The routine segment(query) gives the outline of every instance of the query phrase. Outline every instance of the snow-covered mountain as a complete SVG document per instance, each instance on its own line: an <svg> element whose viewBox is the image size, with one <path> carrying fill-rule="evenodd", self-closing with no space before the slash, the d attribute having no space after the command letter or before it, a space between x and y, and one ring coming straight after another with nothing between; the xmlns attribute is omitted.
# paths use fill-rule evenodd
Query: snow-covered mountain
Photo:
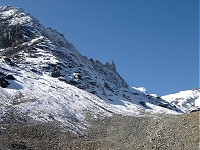
<svg viewBox="0 0 200 150"><path fill-rule="evenodd" d="M160 97L163 99L177 106L178 108L187 113L188 112L200 110L200 89L191 89L193 90L182 91L178 93L168 95Z"/></svg>
<svg viewBox="0 0 200 150"><path fill-rule="evenodd" d="M184 107L177 107L177 104L165 97L160 97L153 95L149 95L144 88L133 88L128 85L117 72L114 62L103 64L99 62L81 55L72 44L65 39L63 35L50 28L45 28L40 22L20 8L7 6L5 7L0 7L0 105L0 114L2 119L11 111L35 121L59 121L70 130L79 131L88 125L85 119L89 114L94 117L101 116L106 116L115 114L130 115L135 116L158 113L167 113L176 114L186 112Z"/></svg>

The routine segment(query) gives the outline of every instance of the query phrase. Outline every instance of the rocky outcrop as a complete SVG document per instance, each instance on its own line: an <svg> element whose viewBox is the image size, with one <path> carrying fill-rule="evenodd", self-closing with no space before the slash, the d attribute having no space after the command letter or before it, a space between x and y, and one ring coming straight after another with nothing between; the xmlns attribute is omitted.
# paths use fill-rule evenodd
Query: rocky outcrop
<svg viewBox="0 0 200 150"><path fill-rule="evenodd" d="M6 88L8 85L8 81L2 76L0 76L0 85L2 88Z"/></svg>

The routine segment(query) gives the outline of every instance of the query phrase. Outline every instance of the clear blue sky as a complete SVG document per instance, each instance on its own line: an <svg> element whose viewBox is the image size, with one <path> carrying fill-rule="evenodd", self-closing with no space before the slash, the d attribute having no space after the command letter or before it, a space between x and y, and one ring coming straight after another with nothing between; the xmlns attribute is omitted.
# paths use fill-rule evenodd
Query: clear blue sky
<svg viewBox="0 0 200 150"><path fill-rule="evenodd" d="M74 44L80 53L90 58L97 59L104 63L113 61L116 63L118 71L128 84L136 87L143 86L147 89L149 93L155 93L162 95L177 92L183 90L199 87L199 0L36 0L32 1L20 0L15 1L11 0L0 1L0 5L11 5L21 7L26 11L30 13L47 27L51 27L64 34L67 40Z"/></svg>

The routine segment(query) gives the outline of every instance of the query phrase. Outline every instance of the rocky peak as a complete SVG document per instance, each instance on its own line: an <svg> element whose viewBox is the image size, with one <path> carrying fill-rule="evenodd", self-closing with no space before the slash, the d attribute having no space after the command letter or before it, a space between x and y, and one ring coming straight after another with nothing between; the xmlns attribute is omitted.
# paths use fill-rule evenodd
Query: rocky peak
<svg viewBox="0 0 200 150"><path fill-rule="evenodd" d="M65 39L64 35L51 28L46 28L36 19L22 9L10 6L6 7L1 7L0 10L0 33L0 42L2 51L0 53L5 57L10 59L9 64L24 65L31 70L36 70L42 73L45 72L66 82L93 93L95 91L101 86L101 92L98 96L102 98L102 95L107 96L106 92L107 88L103 85L109 85L111 92L115 91L115 95L119 93L119 88L129 87L128 85L120 76L116 71L116 67L113 61L104 65L99 61L94 62L86 58L80 54L72 44ZM77 80L76 76L73 75L78 72L80 79ZM31 59L38 63L31 62L27 63ZM41 67L41 63L46 67ZM40 64L38 61L41 59ZM47 58L47 54L49 55Z"/></svg>
<svg viewBox="0 0 200 150"><path fill-rule="evenodd" d="M43 26L43 25L39 23L39 21L34 18L27 13L22 9L10 6L3 6L5 7L0 7L0 48L6 48L14 46L16 46L23 43L31 40L41 35L44 27Z"/></svg>
<svg viewBox="0 0 200 150"><path fill-rule="evenodd" d="M116 66L114 62L113 61L110 63L108 62L104 65L107 67L112 70L116 72Z"/></svg>
<svg viewBox="0 0 200 150"><path fill-rule="evenodd" d="M26 26L30 26L34 27L39 26L37 27L41 26L41 23L36 19L22 9L17 7L9 6L4 6L0 7L0 19L8 24L8 26L13 26L17 25Z"/></svg>

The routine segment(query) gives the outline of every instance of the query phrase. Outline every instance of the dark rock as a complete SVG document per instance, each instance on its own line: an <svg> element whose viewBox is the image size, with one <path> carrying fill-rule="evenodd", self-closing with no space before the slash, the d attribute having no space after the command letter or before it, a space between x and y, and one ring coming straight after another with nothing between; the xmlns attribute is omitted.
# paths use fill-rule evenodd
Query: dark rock
<svg viewBox="0 0 200 150"><path fill-rule="evenodd" d="M59 77L58 80L62 81L67 82L67 79L63 78L64 77Z"/></svg>
<svg viewBox="0 0 200 150"><path fill-rule="evenodd" d="M151 107L147 106L145 102L143 101L138 102L144 107L147 109L151 109Z"/></svg>
<svg viewBox="0 0 200 150"><path fill-rule="evenodd" d="M14 76L10 74L9 74L5 76L5 79L11 80L15 80Z"/></svg>
<svg viewBox="0 0 200 150"><path fill-rule="evenodd" d="M56 78L61 76L61 75L60 71L56 70L57 71L53 71L51 74L51 76Z"/></svg>
<svg viewBox="0 0 200 150"><path fill-rule="evenodd" d="M78 82L73 80L72 80L68 82L68 84L73 85L78 85Z"/></svg>
<svg viewBox="0 0 200 150"><path fill-rule="evenodd" d="M104 87L112 92L114 92L114 91L111 87L106 81L104 84Z"/></svg>
<svg viewBox="0 0 200 150"><path fill-rule="evenodd" d="M6 81L4 77L0 77L0 85L2 88L6 88L8 85L9 84L7 80Z"/></svg>
<svg viewBox="0 0 200 150"><path fill-rule="evenodd" d="M190 113L195 112L196 112L200 111L200 108L196 108L198 109L191 110Z"/></svg>
<svg viewBox="0 0 200 150"><path fill-rule="evenodd" d="M36 73L39 72L35 69L31 69L31 71Z"/></svg>
<svg viewBox="0 0 200 150"><path fill-rule="evenodd" d="M6 57L5 59L4 57L5 62L11 62L11 59Z"/></svg>
<svg viewBox="0 0 200 150"><path fill-rule="evenodd" d="M1 28L0 33L0 46L1 44L0 48L5 48L10 47L17 44L21 43L21 39L23 39L21 26L17 25L13 26L9 26L8 27L7 22L3 22L3 24L1 21L0 30Z"/></svg>
<svg viewBox="0 0 200 150"><path fill-rule="evenodd" d="M0 72L0 76L4 76L6 75L2 72Z"/></svg>
<svg viewBox="0 0 200 150"><path fill-rule="evenodd" d="M11 66L15 66L16 65L10 58L6 57L5 59L4 57L5 62L9 65Z"/></svg>

